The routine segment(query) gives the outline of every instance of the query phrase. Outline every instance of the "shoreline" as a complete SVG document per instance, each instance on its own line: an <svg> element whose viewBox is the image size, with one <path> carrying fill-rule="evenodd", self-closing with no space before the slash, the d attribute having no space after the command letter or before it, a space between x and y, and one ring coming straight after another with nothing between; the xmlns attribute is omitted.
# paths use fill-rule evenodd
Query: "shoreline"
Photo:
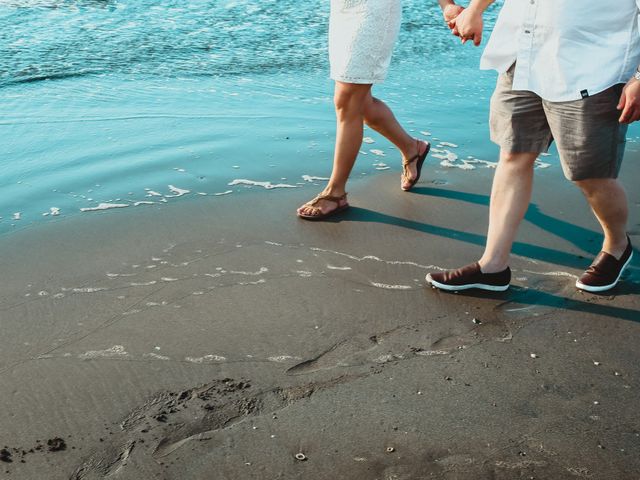
<svg viewBox="0 0 640 480"><path fill-rule="evenodd" d="M0 349L1 392L10 401L1 414L3 439L14 461L0 464L9 479L30 479L51 471L50 479L133 478L215 478L443 478L627 478L640 469L636 400L640 384L639 339L640 273L636 259L618 289L605 297L576 292L572 278L587 266L601 236L578 191L566 188L559 167L538 171L532 206L518 238L512 288L504 294L445 294L425 287L424 276L430 269L455 267L478 257L484 240L491 169L468 174L440 168L432 158L415 193L399 193L397 172L385 173L351 184L351 210L329 222L315 223L295 219L295 207L314 193L308 188L275 191L249 190L244 195L193 198L155 208L94 213L13 233L0 240L0 270L12 273L3 283L0 305L4 334ZM640 245L640 197L629 187L632 241ZM637 152L630 150L623 166L623 181L630 187L640 171ZM58 437L67 449L52 452L36 446Z"/></svg>

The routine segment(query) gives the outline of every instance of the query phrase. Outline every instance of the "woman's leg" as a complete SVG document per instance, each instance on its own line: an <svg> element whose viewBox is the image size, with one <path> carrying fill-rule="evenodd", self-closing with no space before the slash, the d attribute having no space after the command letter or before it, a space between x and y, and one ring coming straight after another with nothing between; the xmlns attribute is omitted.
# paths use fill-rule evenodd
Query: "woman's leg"
<svg viewBox="0 0 640 480"><path fill-rule="evenodd" d="M397 120L389 107L382 101L374 97L369 93L365 103L364 118L365 123L371 128L385 137L395 145L400 151L405 162L418 154L422 154L427 147L426 142L418 142L404 130ZM409 185L412 179L417 176L417 166L415 161L408 165L408 176L403 176L402 182L404 186Z"/></svg>
<svg viewBox="0 0 640 480"><path fill-rule="evenodd" d="M371 84L353 84L336 81L334 98L337 120L337 129L333 168L330 180L322 193L330 196L339 197L346 193L346 184L362 144L364 111L366 99L370 94ZM328 200L321 200L313 207L303 205L297 211L305 215L312 215L318 212L325 213L337 207L336 202ZM343 205L347 200L341 200Z"/></svg>

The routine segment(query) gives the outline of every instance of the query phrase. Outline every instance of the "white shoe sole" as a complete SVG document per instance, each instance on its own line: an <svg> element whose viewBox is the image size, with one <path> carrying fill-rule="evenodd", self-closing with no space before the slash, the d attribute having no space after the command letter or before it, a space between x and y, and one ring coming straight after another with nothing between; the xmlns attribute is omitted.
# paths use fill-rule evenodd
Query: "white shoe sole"
<svg viewBox="0 0 640 480"><path fill-rule="evenodd" d="M611 284L602 286L592 286L584 284L578 280L577 280L575 285L578 289L592 293L596 293L606 291L611 289L616 286L620 279L624 271L631 261L633 257L633 251L621 269L619 274L615 281Z"/></svg>
<svg viewBox="0 0 640 480"><path fill-rule="evenodd" d="M478 283L474 284L458 285L449 285L438 282L433 279L429 273L426 277L426 281L431 285L439 289L450 291L459 291L471 289L479 289L489 291L495 291L500 292L505 291L509 288L509 284L502 286L497 286L485 284Z"/></svg>

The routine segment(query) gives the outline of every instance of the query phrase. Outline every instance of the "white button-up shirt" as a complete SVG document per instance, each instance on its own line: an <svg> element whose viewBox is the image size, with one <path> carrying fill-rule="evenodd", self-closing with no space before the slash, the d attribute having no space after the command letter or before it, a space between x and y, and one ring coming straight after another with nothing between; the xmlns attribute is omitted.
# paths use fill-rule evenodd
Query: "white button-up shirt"
<svg viewBox="0 0 640 480"><path fill-rule="evenodd" d="M627 83L640 63L640 38L638 27L640 0L505 0L494 29L481 60L481 69L494 69L501 73L506 71L516 61L513 89L533 91L541 97L552 102L577 100L600 92L618 83Z"/></svg>

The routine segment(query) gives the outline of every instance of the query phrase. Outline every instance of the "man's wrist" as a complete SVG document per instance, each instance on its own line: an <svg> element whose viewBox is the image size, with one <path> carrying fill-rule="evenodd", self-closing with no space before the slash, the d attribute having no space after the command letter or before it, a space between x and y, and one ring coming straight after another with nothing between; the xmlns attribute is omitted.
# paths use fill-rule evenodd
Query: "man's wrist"
<svg viewBox="0 0 640 480"><path fill-rule="evenodd" d="M455 6L455 4L454 0L438 0L440 6L443 11L448 7L451 6Z"/></svg>
<svg viewBox="0 0 640 480"><path fill-rule="evenodd" d="M470 14L475 14L482 15L484 12L495 0L472 0L467 8Z"/></svg>

